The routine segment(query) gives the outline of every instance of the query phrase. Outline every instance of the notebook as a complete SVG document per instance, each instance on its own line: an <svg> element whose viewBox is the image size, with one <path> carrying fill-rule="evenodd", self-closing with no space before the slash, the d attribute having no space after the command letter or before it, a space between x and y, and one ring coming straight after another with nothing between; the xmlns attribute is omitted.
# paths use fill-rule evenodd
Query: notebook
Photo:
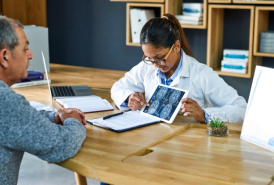
<svg viewBox="0 0 274 185"><path fill-rule="evenodd" d="M47 83L49 88L50 94L51 92L51 97L55 99L58 98L76 97L86 96L90 96L93 95L93 94L90 89L87 85L82 85L64 86L51 86L49 85L51 84ZM46 77L47 81L48 79L48 75L43 52L41 50L43 60Z"/></svg>
<svg viewBox="0 0 274 185"><path fill-rule="evenodd" d="M63 106L65 108L75 108L80 109L83 113L96 112L105 111L114 110L111 104L106 100L101 98L101 97L92 95L94 96L80 97L70 98L66 98L56 99L56 102Z"/></svg>
<svg viewBox="0 0 274 185"><path fill-rule="evenodd" d="M108 116L90 120L87 120L87 123L90 124L107 129L118 133L137 128L153 124L160 122L160 118L155 118L149 115L143 114L138 110L136 111L130 111L122 113L120 113ZM107 119L103 119L107 117L111 117Z"/></svg>

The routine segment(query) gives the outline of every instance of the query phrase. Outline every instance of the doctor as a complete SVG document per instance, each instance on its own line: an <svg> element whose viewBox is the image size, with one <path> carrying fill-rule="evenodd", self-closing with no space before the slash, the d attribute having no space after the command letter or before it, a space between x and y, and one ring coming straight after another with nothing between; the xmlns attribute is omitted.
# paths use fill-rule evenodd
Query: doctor
<svg viewBox="0 0 274 185"><path fill-rule="evenodd" d="M187 90L189 91L188 97L182 100L183 105L181 109L184 116L190 117L194 117L197 122L205 122L211 112L220 111L226 112L226 116L230 122L237 123L243 123L247 103L244 98L238 95L236 91L231 87L210 68L194 59L186 38L179 22L172 14L166 14L161 18L155 18L148 21L141 30L140 40L142 49L144 54L141 62L126 73L124 77L114 84L111 90L111 96L117 106L122 110L137 110L141 105L148 104L146 100L153 92L155 85L162 84ZM145 92L145 98L141 95Z"/></svg>

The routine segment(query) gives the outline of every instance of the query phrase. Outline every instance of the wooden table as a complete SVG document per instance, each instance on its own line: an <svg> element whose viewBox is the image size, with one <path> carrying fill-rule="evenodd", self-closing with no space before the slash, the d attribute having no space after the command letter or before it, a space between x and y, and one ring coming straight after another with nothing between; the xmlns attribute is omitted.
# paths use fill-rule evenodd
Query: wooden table
<svg viewBox="0 0 274 185"><path fill-rule="evenodd" d="M87 137L79 152L75 157L58 164L58 165L76 172L77 185L87 184L85 177L113 184L126 185L149 184L151 185L170 184L266 184L270 182L271 178L274 174L274 154L271 152L249 143L240 139L241 124L230 124L230 132L228 137L213 137L206 134L206 125L197 123L191 118L185 118L181 115L178 115L173 124L160 123L136 129L122 133L115 133L92 125L87 126ZM62 85L85 84L89 85L94 94L106 99L114 106L114 104L110 97L110 88L114 82L124 75L125 72L78 67L51 64L50 78L52 81L52 85ZM49 92L46 85L37 86L14 89L17 93L23 94L29 100L38 101L45 104L57 106L54 100L49 97ZM86 114L87 119L95 118L119 112L116 106L114 111L110 111Z"/></svg>

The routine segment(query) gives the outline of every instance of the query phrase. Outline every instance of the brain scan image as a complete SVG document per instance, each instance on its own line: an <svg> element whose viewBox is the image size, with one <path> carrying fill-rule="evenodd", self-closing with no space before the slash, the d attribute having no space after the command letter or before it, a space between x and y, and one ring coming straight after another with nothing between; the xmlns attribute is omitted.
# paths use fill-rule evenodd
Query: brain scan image
<svg viewBox="0 0 274 185"><path fill-rule="evenodd" d="M160 100L165 96L168 91L168 88L165 87L161 87L156 96L157 99Z"/></svg>
<svg viewBox="0 0 274 185"><path fill-rule="evenodd" d="M154 114L158 108L160 104L161 103L157 100L156 100L149 106L148 111L149 114Z"/></svg>
<svg viewBox="0 0 274 185"><path fill-rule="evenodd" d="M172 105L171 104L167 104L162 110L160 114L160 117L164 119L166 119L168 117L172 110Z"/></svg>
<svg viewBox="0 0 274 185"><path fill-rule="evenodd" d="M180 91L176 91L176 90L170 95L169 99L169 103L173 104L174 103L178 100L181 94L181 92Z"/></svg>

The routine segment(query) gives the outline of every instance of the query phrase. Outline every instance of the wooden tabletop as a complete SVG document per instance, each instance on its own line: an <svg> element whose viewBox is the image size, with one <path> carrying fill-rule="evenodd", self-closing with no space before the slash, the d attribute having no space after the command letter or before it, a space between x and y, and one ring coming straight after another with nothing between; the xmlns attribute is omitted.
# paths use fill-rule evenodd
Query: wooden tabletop
<svg viewBox="0 0 274 185"><path fill-rule="evenodd" d="M116 133L91 125L87 126L87 137L79 152L75 157L58 164L83 176L96 180L118 185L157 184L268 184L274 174L274 154L271 152L240 139L241 124L230 124L230 131L229 136L223 137L215 137L207 135L206 130L206 125L197 123L191 118L186 118L179 114L173 124L160 123L144 127L121 133ZM115 111L107 111L103 112L86 114L86 119L91 119L119 112L110 97L110 89L114 82L123 76L126 73L121 71L107 70L51 64L51 71L49 77L52 81L52 85L77 85L84 84L89 86L94 94L106 99L115 107ZM37 86L14 89L17 93L23 94L30 101L37 101L48 105L57 106L55 101L50 98L49 91L46 85Z"/></svg>

